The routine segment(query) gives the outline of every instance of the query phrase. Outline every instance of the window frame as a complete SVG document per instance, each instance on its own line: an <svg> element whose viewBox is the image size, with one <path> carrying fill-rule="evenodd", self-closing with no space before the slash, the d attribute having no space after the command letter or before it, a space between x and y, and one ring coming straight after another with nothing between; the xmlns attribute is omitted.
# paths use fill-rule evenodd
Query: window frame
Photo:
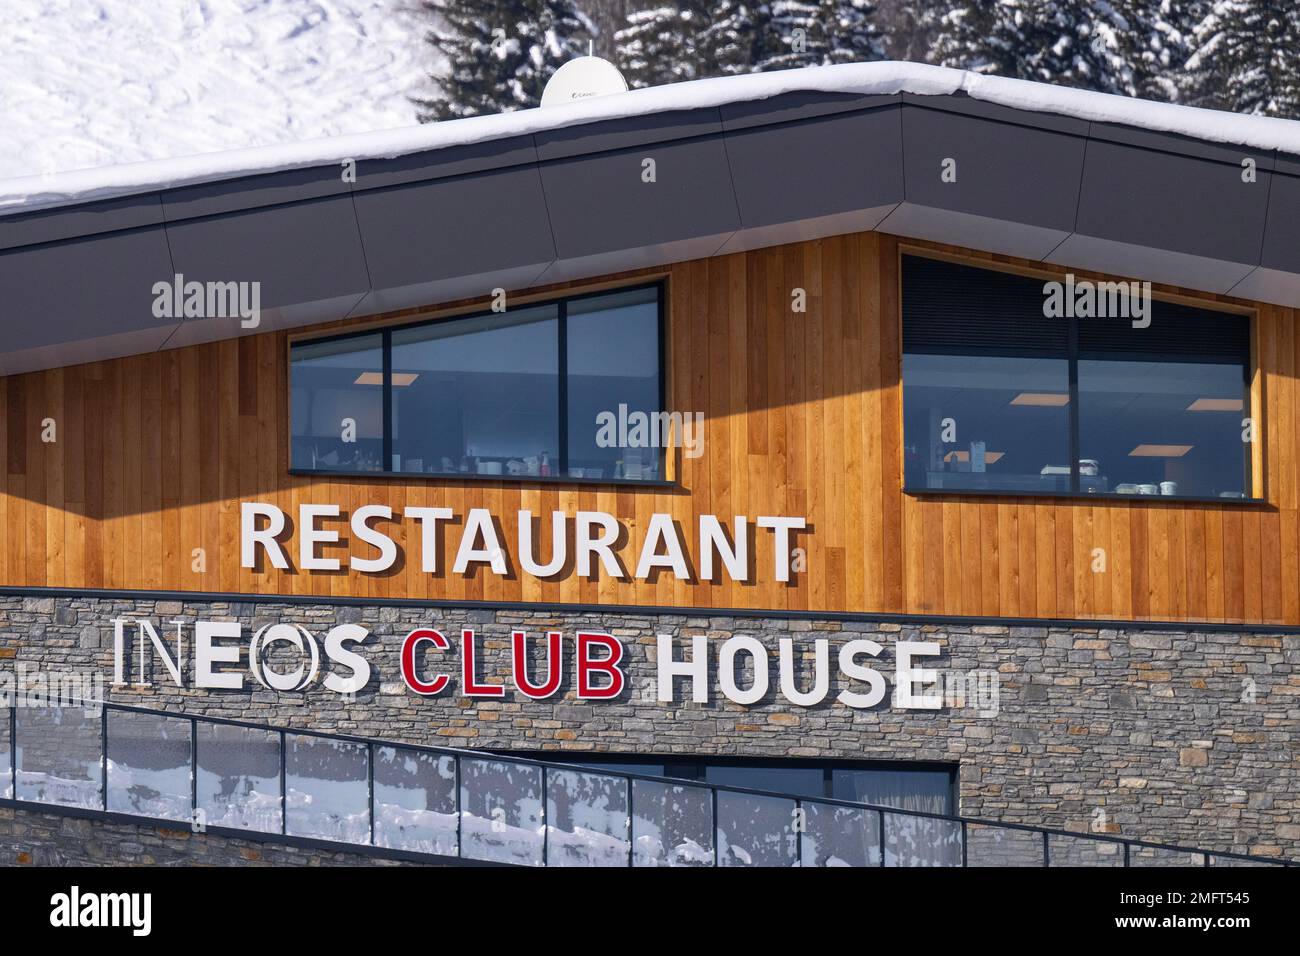
<svg viewBox="0 0 1300 956"><path fill-rule="evenodd" d="M903 343L906 305L903 294L905 257L925 258L981 270L1042 281L1063 281L1067 272L1052 272L928 249L899 242L897 249L896 274L899 403L898 408L900 485L902 493L910 497L1037 499L1079 501L1127 502L1169 507L1187 504L1215 504L1233 507L1256 507L1268 504L1262 456L1263 424L1258 351L1258 309L1233 303L1208 302L1199 298L1164 293L1153 287L1151 299L1241 317L1248 325L1248 358L1242 366L1245 412L1255 423L1255 439L1248 454L1250 468L1248 493L1240 498L1185 495L1172 496L1085 492L1079 490L1079 406L1078 371L1080 353L1077 318L1069 317L1066 351L1058 358L1067 362L1071 413L1068 438L1071 458L1070 491L1035 491L917 487L906 483L905 380L903 366L907 353ZM951 350L912 354L994 355L954 345ZM1122 281L1116 278L1085 271L1076 274L1076 278L1100 281Z"/></svg>
<svg viewBox="0 0 1300 956"><path fill-rule="evenodd" d="M490 309L477 309L362 326L344 331L289 337L287 355L288 471L289 475L340 478L372 478L451 482L505 482L516 484L615 486L622 488L678 488L678 478L668 476L666 467L673 459L671 447L656 449L662 478L646 479L574 477L566 474L540 475L481 474L474 472L412 472L392 470L393 450L392 417L392 336L394 332L469 320L499 314ZM382 339L383 381L381 388L383 443L382 453L387 469L362 471L294 467L292 457L292 429L293 347L299 344L340 341L379 334ZM556 452L556 468L561 470L568 457L568 305L572 302L650 289L656 291L656 321L659 412L667 409L668 381L667 360L667 276L627 284L598 287L560 296L521 297L514 307L519 309L555 306L557 327L557 375L559 382L557 401L559 447Z"/></svg>
<svg viewBox="0 0 1300 956"><path fill-rule="evenodd" d="M586 772L596 775L621 776L620 766L663 762L668 772L664 778L690 786L711 787L706 778L707 766L755 766L768 769L822 770L823 793L819 795L800 795L798 799L815 802L822 799L843 800L833 793L833 773L838 770L944 773L949 776L947 797L951 812L940 816L958 816L960 809L960 762L870 758L861 759L838 757L798 758L699 753L678 753L611 751L532 751L516 749L492 749L489 753L541 762L583 766ZM759 793L778 793L742 786L718 785L729 791ZM634 777L647 775L634 773Z"/></svg>

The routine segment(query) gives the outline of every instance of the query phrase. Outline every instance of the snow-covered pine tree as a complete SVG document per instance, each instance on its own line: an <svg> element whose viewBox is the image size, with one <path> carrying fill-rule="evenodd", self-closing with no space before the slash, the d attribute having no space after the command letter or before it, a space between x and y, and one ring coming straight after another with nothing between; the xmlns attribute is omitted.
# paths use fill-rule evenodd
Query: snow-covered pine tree
<svg viewBox="0 0 1300 956"><path fill-rule="evenodd" d="M877 11L875 5L865 0L842 0L834 3L823 2L821 6L827 27L829 51L827 61L831 63L872 61L886 58L885 41L876 21Z"/></svg>
<svg viewBox="0 0 1300 956"><path fill-rule="evenodd" d="M1142 98L1165 101L1179 101L1182 96L1183 66L1191 52L1190 40L1191 32L1199 17L1200 0L1112 0L1114 7L1129 27L1116 35L1116 53L1132 73L1131 94Z"/></svg>
<svg viewBox="0 0 1300 956"><path fill-rule="evenodd" d="M928 62L957 69L967 69L983 72L993 72L994 68L987 45L994 19L994 4L969 0L917 0L915 12L917 27L931 37L931 44L926 57Z"/></svg>
<svg viewBox="0 0 1300 956"><path fill-rule="evenodd" d="M1192 31L1193 53L1185 65L1185 102L1238 112L1300 118L1300 7L1291 0L1219 0L1204 4L1203 15Z"/></svg>
<svg viewBox="0 0 1300 956"><path fill-rule="evenodd" d="M714 4L695 0L684 0L676 5L663 5L635 11L628 15L626 25L615 34L615 64L620 68L631 87L638 88L696 79L718 74L721 69L708 45Z"/></svg>
<svg viewBox="0 0 1300 956"><path fill-rule="evenodd" d="M572 0L421 0L434 20L426 39L447 62L431 76L437 92L415 100L421 123L538 106L544 85L560 64L586 53L593 27Z"/></svg>
<svg viewBox="0 0 1300 956"><path fill-rule="evenodd" d="M706 48L714 51L718 59L716 75L732 75L752 72L775 51L770 45L772 38L769 25L771 15L770 4L767 0L721 0L714 8L712 20L704 41Z"/></svg>
<svg viewBox="0 0 1300 956"><path fill-rule="evenodd" d="M701 47L710 60L712 76L723 77L752 72L763 48L763 26L767 21L767 3L756 3L752 0L719 0L712 8L710 22L701 39Z"/></svg>
<svg viewBox="0 0 1300 956"><path fill-rule="evenodd" d="M632 12L644 9L655 0L580 0L580 7L592 24L594 35L593 51L595 55L616 62L618 53L617 47L616 34L626 27L628 17ZM657 0L663 4L667 0Z"/></svg>
<svg viewBox="0 0 1300 956"><path fill-rule="evenodd" d="M884 43L874 22L875 5L867 0L773 0L760 8L757 23L762 32L761 43L755 53L754 70L759 71L883 59Z"/></svg>
<svg viewBox="0 0 1300 956"><path fill-rule="evenodd" d="M931 60L942 65L985 73L1131 95L1135 87L1132 65L1122 55L1122 39L1132 27L1111 0L998 0L994 3L964 0L955 3L923 0L928 12L920 20L935 29L935 43Z"/></svg>
<svg viewBox="0 0 1300 956"><path fill-rule="evenodd" d="M703 0L684 0L675 6L654 6L629 14L626 27L616 34L616 62L632 87L654 86L685 80L752 72L755 61L763 56L768 5L740 0L718 0L710 3Z"/></svg>
<svg viewBox="0 0 1300 956"><path fill-rule="evenodd" d="M723 0L713 3L688 0L677 6L655 6L629 15L627 27L617 33L617 63L633 86L648 86L696 78L884 58L883 40L874 22L875 6L870 0Z"/></svg>
<svg viewBox="0 0 1300 956"><path fill-rule="evenodd" d="M926 5L915 0L877 0L874 21L884 40L886 58L900 61L925 62L933 45L933 37L930 25L933 19L932 11L927 11Z"/></svg>
<svg viewBox="0 0 1300 956"><path fill-rule="evenodd" d="M761 25L764 32L760 57L754 64L755 71L766 71L816 65L825 62L829 52L824 23L820 19L820 4L815 0L775 0L764 7Z"/></svg>

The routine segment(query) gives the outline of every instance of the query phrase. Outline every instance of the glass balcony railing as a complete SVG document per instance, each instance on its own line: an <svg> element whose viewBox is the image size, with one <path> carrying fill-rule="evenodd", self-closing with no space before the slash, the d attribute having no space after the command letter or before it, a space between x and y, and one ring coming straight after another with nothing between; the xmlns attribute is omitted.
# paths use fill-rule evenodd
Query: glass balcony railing
<svg viewBox="0 0 1300 956"><path fill-rule="evenodd" d="M1035 827L590 769L462 750L404 744L155 711L116 703L0 708L0 804L136 822L180 824L215 833L308 843L417 858L535 866L1226 866L1295 865L1285 861Z"/></svg>

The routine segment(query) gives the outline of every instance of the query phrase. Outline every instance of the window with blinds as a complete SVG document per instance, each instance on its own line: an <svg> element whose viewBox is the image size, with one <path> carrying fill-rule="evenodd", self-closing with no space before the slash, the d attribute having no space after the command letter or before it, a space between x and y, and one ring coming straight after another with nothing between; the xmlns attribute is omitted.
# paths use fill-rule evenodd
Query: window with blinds
<svg viewBox="0 0 1300 956"><path fill-rule="evenodd" d="M1055 282L918 256L903 256L902 278L905 480L908 491L937 491L1242 499L1252 496L1250 445L1255 429L1249 418L1250 326L1249 316L1156 300L1138 283L1098 284L1063 277Z"/></svg>

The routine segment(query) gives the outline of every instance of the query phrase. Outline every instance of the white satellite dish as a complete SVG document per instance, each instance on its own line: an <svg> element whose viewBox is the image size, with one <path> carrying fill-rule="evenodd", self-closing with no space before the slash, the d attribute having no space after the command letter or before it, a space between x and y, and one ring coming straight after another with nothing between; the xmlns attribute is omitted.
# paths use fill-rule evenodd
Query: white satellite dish
<svg viewBox="0 0 1300 956"><path fill-rule="evenodd" d="M590 98L628 91L628 85L619 70L612 63L602 58L589 55L571 60L563 64L552 76L543 90L540 104L543 108L557 106Z"/></svg>

